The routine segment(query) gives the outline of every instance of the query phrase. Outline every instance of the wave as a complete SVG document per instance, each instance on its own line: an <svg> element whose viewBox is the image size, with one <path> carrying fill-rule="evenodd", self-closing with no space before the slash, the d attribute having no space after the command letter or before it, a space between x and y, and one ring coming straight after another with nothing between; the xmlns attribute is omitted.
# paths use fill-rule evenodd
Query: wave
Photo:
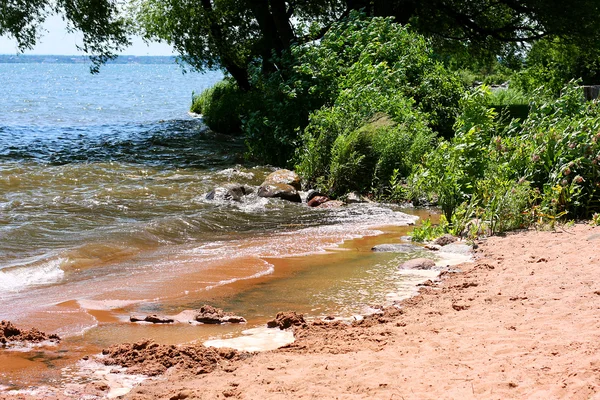
<svg viewBox="0 0 600 400"><path fill-rule="evenodd" d="M0 293L13 292L17 292L31 286L44 285L60 282L63 278L65 273L61 267L67 259L61 258L55 259L31 265L22 265L6 268L0 270Z"/></svg>

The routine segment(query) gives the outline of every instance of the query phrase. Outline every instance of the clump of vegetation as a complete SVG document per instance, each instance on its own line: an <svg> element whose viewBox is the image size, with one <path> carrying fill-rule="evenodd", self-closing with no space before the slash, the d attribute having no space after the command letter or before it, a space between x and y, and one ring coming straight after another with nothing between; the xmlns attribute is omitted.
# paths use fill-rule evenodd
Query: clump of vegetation
<svg viewBox="0 0 600 400"><path fill-rule="evenodd" d="M395 170L405 178L420 157L431 145L435 133L450 137L459 99L464 89L457 75L449 72L438 62L424 37L387 18L369 18L355 12L342 22L334 24L320 42L295 46L278 58L278 63L287 67L267 74L258 66L251 70L251 90L245 95L260 100L247 102L241 108L241 124L248 148L248 156L275 165L288 165L295 160L300 173L312 184L318 183L333 195L344 195L346 190L383 190ZM225 84L207 92L199 100L207 125L218 130L206 104L225 110L224 115L233 109L225 99L244 97ZM380 114L388 118L387 126L374 129L373 121ZM348 171L359 171L361 176L349 176ZM222 99L223 93L232 95ZM374 161L367 166L368 159Z"/></svg>
<svg viewBox="0 0 600 400"><path fill-rule="evenodd" d="M239 89L235 81L228 79L224 79L213 86L205 90L198 95L193 95L190 111L197 114L201 114L205 123L213 130L218 132L230 134L236 134L240 133L242 124L241 117L243 110L247 107L248 95Z"/></svg>
<svg viewBox="0 0 600 400"><path fill-rule="evenodd" d="M299 69L312 77L315 84L310 90L327 100L324 106L311 114L309 123L302 135L298 152L297 170L311 184L316 185L335 196L340 196L351 190L369 191L375 194L391 193L390 181L398 182L411 173L413 167L432 145L437 132L449 134L463 88L457 76L449 72L435 59L424 38L393 22L389 19L379 18L366 19L356 18L336 26L323 40L319 46L309 49L304 55Z"/></svg>
<svg viewBox="0 0 600 400"><path fill-rule="evenodd" d="M462 111L456 122L456 135L452 140L443 142L426 156L424 162L411 177L412 189L419 195L437 199L449 224L448 229L464 234L483 232L495 233L527 226L533 223L553 223L558 218L565 216L569 218L588 218L600 209L600 171L598 167L600 160L600 110L597 102L585 102L581 89L573 83L562 89L562 95L558 98L549 97L540 91L531 99L531 111L525 120L514 120L508 125L501 123L496 117L496 112L490 106L491 92L484 87L467 94L461 102Z"/></svg>
<svg viewBox="0 0 600 400"><path fill-rule="evenodd" d="M423 221L419 226L415 227L411 233L411 240L415 242L423 242L430 241L439 237L449 232L449 226L445 218L442 216L438 224L433 224L429 218Z"/></svg>

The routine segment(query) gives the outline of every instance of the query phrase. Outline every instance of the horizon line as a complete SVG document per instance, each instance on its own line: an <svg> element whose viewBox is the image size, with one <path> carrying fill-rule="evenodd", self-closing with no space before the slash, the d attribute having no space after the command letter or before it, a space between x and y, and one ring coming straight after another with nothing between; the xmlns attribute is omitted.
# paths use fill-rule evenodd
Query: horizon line
<svg viewBox="0 0 600 400"><path fill-rule="evenodd" d="M0 53L0 56L40 56L71 57L90 57L90 55L80 54L38 54L8 53ZM116 57L121 57L125 56L132 57L177 57L177 55L144 55L124 54L120 54Z"/></svg>

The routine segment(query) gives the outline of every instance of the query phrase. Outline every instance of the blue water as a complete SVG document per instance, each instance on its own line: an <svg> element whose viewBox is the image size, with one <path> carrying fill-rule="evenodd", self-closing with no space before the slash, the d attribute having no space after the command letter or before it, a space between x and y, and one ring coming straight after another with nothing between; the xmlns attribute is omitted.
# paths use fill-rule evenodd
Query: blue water
<svg viewBox="0 0 600 400"><path fill-rule="evenodd" d="M86 64L0 64L0 80L3 84L0 97L0 160L29 160L42 163L61 164L72 162L119 161L158 165L210 167L215 165L230 164L241 157L243 144L218 145L220 139L208 134L200 119L194 119L188 113L193 91L200 92L222 78L221 72L183 74L181 68L175 64L113 64L104 66L100 74L91 75Z"/></svg>
<svg viewBox="0 0 600 400"><path fill-rule="evenodd" d="M142 124L166 120L189 119L187 115L193 92L200 92L222 78L221 72L195 73L182 74L182 69L176 64L112 64L103 66L100 74L92 75L86 64L46 64L42 63L20 64L0 64L0 93L0 124L3 128L58 127L81 128L95 126Z"/></svg>

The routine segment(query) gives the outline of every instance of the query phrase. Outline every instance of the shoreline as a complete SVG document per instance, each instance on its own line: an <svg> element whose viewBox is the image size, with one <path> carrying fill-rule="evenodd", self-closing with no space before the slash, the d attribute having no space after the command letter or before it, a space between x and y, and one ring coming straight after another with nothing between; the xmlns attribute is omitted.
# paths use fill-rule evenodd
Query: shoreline
<svg viewBox="0 0 600 400"><path fill-rule="evenodd" d="M98 320L98 325L84 334L66 338L58 348L42 349L34 364L27 353L5 352L1 355L5 365L0 372L4 373L3 382L13 388L41 387L46 382L59 382L62 368L68 367L87 355L97 354L103 348L116 343L140 340L145 337L154 337L159 343L168 344L185 343L194 340L202 342L217 337L243 336L240 332L256 327L274 317L278 310L290 308L293 300L281 298L271 298L267 309L253 316L247 325L239 326L228 325L195 327L186 324L170 325L132 324L120 317L124 310L116 309L94 311L90 313ZM390 226L369 226L371 234L342 241L322 252L284 257L260 257L266 262L274 266L276 273L249 281L237 281L232 284L214 289L210 298L204 301L217 305L228 311L239 311L240 304L250 301L255 301L261 289L268 291L266 297L273 296L273 291L284 293L289 287L287 280L294 280L308 271L317 271L326 265L337 265L326 276L331 280L337 280L341 278L337 273L340 267L344 268L350 262L361 264L372 261L374 256L381 257L370 250L373 245L395 241L413 227L409 226ZM62 312L79 312L81 305L79 301L73 300L59 304ZM312 314L316 317L328 315L326 311L310 313L310 303L304 302L299 311ZM129 334L129 339L125 338L121 341L109 340L112 331ZM300 287L306 281L309 285L314 278L312 276L291 284ZM18 323L18 327L39 326L36 324ZM421 216L430 213L425 210L420 212ZM40 381L31 376L41 376ZM228 304L238 308L233 310ZM52 331L40 326L44 330L48 332ZM24 378L21 385L21 374Z"/></svg>
<svg viewBox="0 0 600 400"><path fill-rule="evenodd" d="M461 273L444 273L441 281L422 287L419 294L401 302L400 308L390 307L349 325L316 321L294 329L296 341L277 350L258 353L223 363L210 373L198 375L185 368L169 370L157 380L149 380L137 386L122 398L140 400L163 398L193 399L224 398L252 399L257 398L400 398L411 399L436 398L545 399L549 398L588 399L600 398L600 364L595 356L600 350L600 284L596 280L600 259L594 249L600 242L600 227L579 224L563 231L547 232L529 231L510 233L503 237L491 237L480 241L474 262L461 265ZM81 394L105 396L97 387L87 387ZM25 394L16 396L0 394L0 398L15 399L37 398ZM55 398L74 398L70 395L59 395Z"/></svg>
<svg viewBox="0 0 600 400"><path fill-rule="evenodd" d="M386 308L383 314L371 316L350 326L333 323L314 323L295 329L296 342L278 350L261 353L205 375L192 376L184 371L171 370L160 382L147 382L133 389L125 398L140 400L159 398L337 398L515 398L560 398L579 399L600 398L600 364L595 356L600 349L600 316L600 285L596 279L600 261L594 250L600 239L600 228L579 224L564 231L552 232L525 231L486 239L480 242L476 262L463 265L463 273L445 274L440 284L422 289L420 294L402 302L400 308Z"/></svg>

